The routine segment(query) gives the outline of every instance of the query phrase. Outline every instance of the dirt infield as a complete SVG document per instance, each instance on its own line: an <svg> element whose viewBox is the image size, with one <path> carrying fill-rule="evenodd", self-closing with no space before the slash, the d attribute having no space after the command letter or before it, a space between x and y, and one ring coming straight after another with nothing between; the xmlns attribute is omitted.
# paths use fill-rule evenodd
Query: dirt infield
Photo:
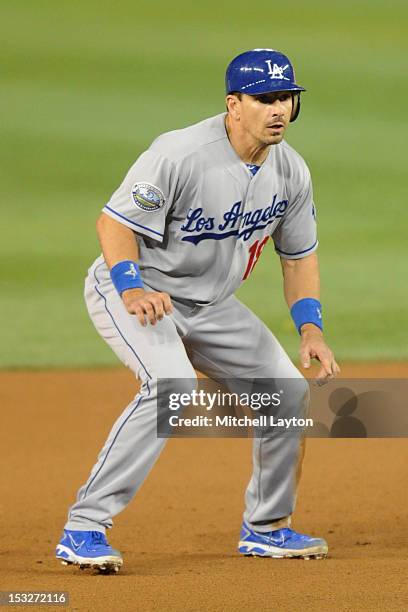
<svg viewBox="0 0 408 612"><path fill-rule="evenodd" d="M123 369L111 370L55 372L0 372L1 435L0 524L0 590L68 591L72 610L273 610L406 610L408 606L408 512L406 501L408 474L408 439L308 440L307 449L294 527L329 539L330 557L324 561L305 561L240 558L235 552L243 505L243 493L250 474L250 439L171 439L137 498L117 519L109 540L124 554L125 566L118 576L99 576L60 566L53 555L68 508L79 485L85 480L110 427L137 388L133 377ZM408 363L343 367L344 377L408 377Z"/></svg>

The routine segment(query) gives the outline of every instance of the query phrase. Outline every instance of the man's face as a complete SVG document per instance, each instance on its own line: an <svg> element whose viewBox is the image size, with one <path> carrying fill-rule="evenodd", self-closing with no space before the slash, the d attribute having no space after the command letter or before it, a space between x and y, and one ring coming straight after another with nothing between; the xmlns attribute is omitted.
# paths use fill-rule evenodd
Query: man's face
<svg viewBox="0 0 408 612"><path fill-rule="evenodd" d="M242 94L240 101L237 96L228 96L227 100L233 98L228 105L230 112L234 112L234 118L239 121L244 132L251 136L254 141L261 145L271 145L281 143L286 129L290 121L293 100L291 92L271 92L254 96Z"/></svg>

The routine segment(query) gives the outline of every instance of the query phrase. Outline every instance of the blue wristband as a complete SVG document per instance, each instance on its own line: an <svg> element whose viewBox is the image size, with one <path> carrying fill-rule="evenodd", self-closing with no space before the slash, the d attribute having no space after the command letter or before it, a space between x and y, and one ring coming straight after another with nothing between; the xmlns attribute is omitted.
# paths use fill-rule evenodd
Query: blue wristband
<svg viewBox="0 0 408 612"><path fill-rule="evenodd" d="M301 326L307 323L312 323L322 330L323 330L322 315L322 308L321 304L318 300L311 298L303 298L293 304L290 311L291 315L299 334L301 334Z"/></svg>
<svg viewBox="0 0 408 612"><path fill-rule="evenodd" d="M140 273L139 267L137 263L129 260L125 260L118 263L111 268L110 274L112 282L120 296L125 290L135 288L143 288L143 284Z"/></svg>

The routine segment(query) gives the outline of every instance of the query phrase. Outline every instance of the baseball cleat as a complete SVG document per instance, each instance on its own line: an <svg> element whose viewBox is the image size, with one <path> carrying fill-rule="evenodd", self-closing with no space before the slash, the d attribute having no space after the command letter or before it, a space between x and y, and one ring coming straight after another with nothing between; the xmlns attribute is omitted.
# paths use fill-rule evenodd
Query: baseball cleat
<svg viewBox="0 0 408 612"><path fill-rule="evenodd" d="M241 530L238 548L239 553L246 556L256 556L278 558L302 558L306 560L311 559L321 559L326 557L328 552L328 546L326 541L321 538L316 538L303 534L301 534L289 528L285 528L263 533L255 531L249 528L247 524L243 523Z"/></svg>
<svg viewBox="0 0 408 612"><path fill-rule="evenodd" d="M80 531L64 530L63 536L56 548L56 558L60 560L63 565L78 565L81 570L89 568L98 570L101 573L109 574L118 572L123 563L120 552L114 549L108 544L104 533L97 531Z"/></svg>

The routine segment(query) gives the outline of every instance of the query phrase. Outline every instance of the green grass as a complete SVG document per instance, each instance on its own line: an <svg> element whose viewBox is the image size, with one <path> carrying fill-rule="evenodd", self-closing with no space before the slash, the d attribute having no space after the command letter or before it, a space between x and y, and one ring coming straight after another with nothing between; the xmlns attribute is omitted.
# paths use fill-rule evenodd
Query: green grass
<svg viewBox="0 0 408 612"><path fill-rule="evenodd" d="M81 295L85 271L99 251L94 230L95 218L131 163L159 133L195 122L223 110L223 77L226 64L236 54L248 48L270 46L286 51L295 62L298 81L307 87L300 119L291 129L287 139L303 155L311 167L318 213L322 278L327 337L340 359L408 359L408 294L406 274L408 212L406 202L407 135L406 108L407 93L408 7L406 1L294 1L285 6L260 0L249 7L247 2L111 2L17 2L2 7L2 100L1 169L0 314L1 336L0 367L32 367L109 365L118 362L91 327ZM299 344L282 298L279 260L269 247L239 294L268 324L293 357Z"/></svg>

